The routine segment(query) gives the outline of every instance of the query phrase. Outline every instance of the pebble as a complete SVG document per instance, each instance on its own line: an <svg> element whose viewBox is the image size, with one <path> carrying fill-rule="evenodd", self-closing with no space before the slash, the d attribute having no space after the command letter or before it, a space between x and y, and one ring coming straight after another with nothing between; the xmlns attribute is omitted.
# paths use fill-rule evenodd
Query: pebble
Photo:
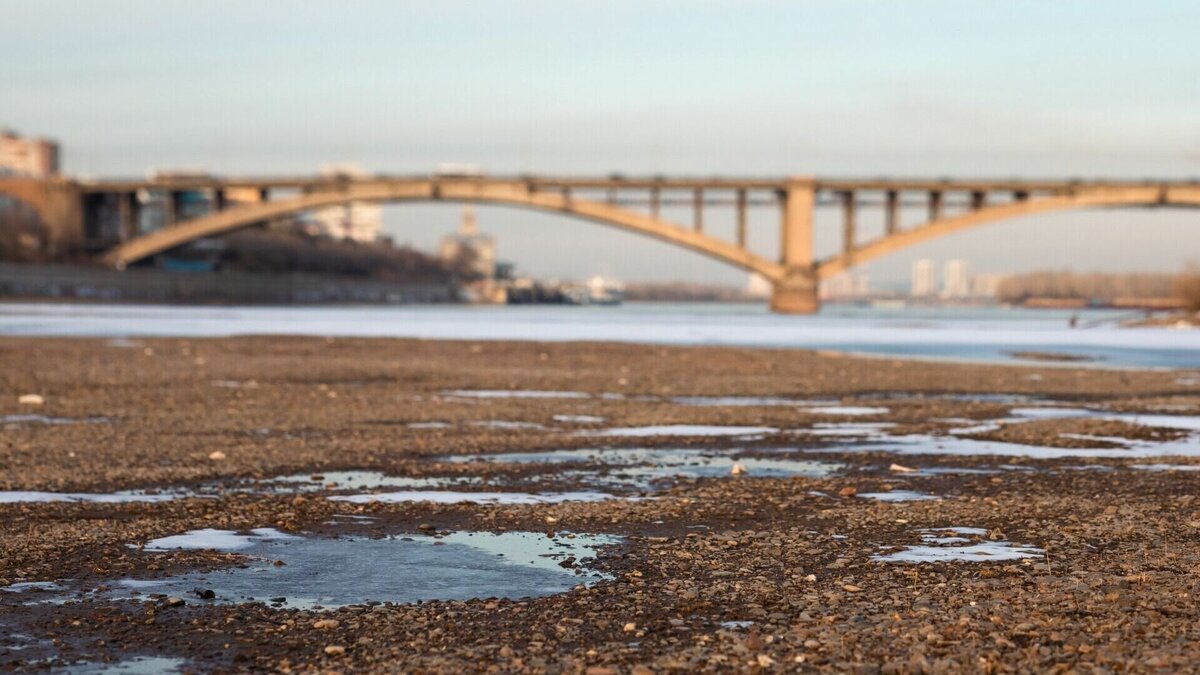
<svg viewBox="0 0 1200 675"><path fill-rule="evenodd" d="M325 629L337 629L340 625L340 621L335 619L322 619L316 621L312 624L314 629L322 630Z"/></svg>
<svg viewBox="0 0 1200 675"><path fill-rule="evenodd" d="M208 459L212 461L220 461L226 459L226 454L221 451L213 451L208 455Z"/></svg>
<svg viewBox="0 0 1200 675"><path fill-rule="evenodd" d="M24 405L39 406L43 405L46 402L43 396L36 394L24 394L19 396L18 400L18 404Z"/></svg>
<svg viewBox="0 0 1200 675"><path fill-rule="evenodd" d="M336 645L329 645L324 648L324 653L329 656L339 656L345 654L346 650L344 646Z"/></svg>

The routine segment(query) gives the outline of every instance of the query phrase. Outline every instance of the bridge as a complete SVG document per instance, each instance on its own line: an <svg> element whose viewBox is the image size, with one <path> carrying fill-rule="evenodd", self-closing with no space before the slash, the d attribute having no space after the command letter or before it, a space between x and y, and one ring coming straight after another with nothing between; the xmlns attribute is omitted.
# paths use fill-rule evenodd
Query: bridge
<svg viewBox="0 0 1200 675"><path fill-rule="evenodd" d="M800 176L774 179L635 177L613 176L597 178L530 176L503 177L458 175L240 179L199 175L140 180L83 180L0 177L0 194L21 202L36 213L57 248L90 251L105 263L119 269L188 243L327 206L363 202L457 202L504 205L563 214L659 239L763 276L772 283L771 309L783 313L810 313L818 310L817 284L852 267L912 245L988 223L1054 211L1123 207L1200 207L1200 181L826 179ZM748 210L768 206L778 210L779 256L770 258L751 251L747 244ZM841 210L841 248L836 254L819 260L814 255L814 211L822 206ZM161 196L162 227L142 234L137 226L147 193ZM717 237L706 229L706 215L719 208L732 209L735 224L732 238ZM861 242L859 216L867 209L882 209L883 234ZM662 215L665 209L690 212L690 222L678 222ZM207 196L201 209L189 208L183 197L199 193ZM902 223L902 213L923 212L920 223Z"/></svg>

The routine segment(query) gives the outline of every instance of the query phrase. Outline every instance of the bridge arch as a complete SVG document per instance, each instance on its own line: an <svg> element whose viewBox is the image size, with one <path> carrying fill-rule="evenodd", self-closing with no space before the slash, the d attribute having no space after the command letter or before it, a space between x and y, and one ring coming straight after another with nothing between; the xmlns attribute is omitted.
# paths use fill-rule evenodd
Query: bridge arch
<svg viewBox="0 0 1200 675"><path fill-rule="evenodd" d="M880 238L818 262L816 266L817 279L827 279L858 265L929 240L993 222L1045 213L1078 209L1141 206L1200 207L1200 188L1179 188L1137 187L1139 188L1098 189L1072 194L1052 195L988 207L955 216L945 217Z"/></svg>
<svg viewBox="0 0 1200 675"><path fill-rule="evenodd" d="M521 182L490 182L451 180L396 183L359 184L340 189L316 192L292 198L236 207L179 223L129 241L114 248L103 257L106 262L118 268L200 238L229 233L258 223L323 207L359 202L395 203L425 201L466 202L510 206L563 214L640 234L680 246L775 281L782 279L786 271L782 265L733 244L671 222L607 203L574 198L570 193L538 191Z"/></svg>

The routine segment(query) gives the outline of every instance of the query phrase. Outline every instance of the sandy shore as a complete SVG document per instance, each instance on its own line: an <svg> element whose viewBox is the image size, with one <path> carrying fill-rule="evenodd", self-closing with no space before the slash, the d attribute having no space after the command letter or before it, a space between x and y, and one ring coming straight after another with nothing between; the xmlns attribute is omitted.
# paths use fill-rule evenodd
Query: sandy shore
<svg viewBox="0 0 1200 675"><path fill-rule="evenodd" d="M1200 661L1200 631L1195 607L1200 559L1199 471L1134 469L1146 463L1193 465L1199 459L1141 458L1124 450L1171 444L1200 453L1196 431L1140 422L1133 414L1200 415L1200 374L1183 372L960 365L763 349L260 337L205 340L0 340L0 490L101 494L135 490L164 494L190 486L201 493L162 501L0 503L0 585L55 581L71 594L0 591L0 667L11 669L177 656L185 670L667 672L750 670L908 671L1193 670ZM465 530L600 533L621 537L577 569L607 575L595 584L536 598L357 604L316 612L268 602L220 604L199 597L111 600L93 594L129 576L143 579L247 564L237 553L202 550L151 552L137 547L152 539L205 528L242 532L266 527L314 537L405 535L421 539ZM584 474L528 464L457 460L463 455L602 447L670 448L736 455L745 463L782 456L839 466L828 475L746 475L662 480L652 486L621 483L621 471L603 473L613 499L525 505L330 500L325 493L238 489L273 477L350 470L372 470L393 476L458 478L466 491L555 492L597 490ZM956 546L1020 546L1039 553L1009 561L921 563L880 561L950 527L963 528ZM753 428L728 436L603 436L605 429L688 424ZM936 446L965 438L968 443L1060 450L1003 456L942 453ZM938 499L892 502L860 495L911 491ZM536 399L478 395L477 390L560 392ZM866 422L868 439L822 435ZM688 397L770 397L701 406ZM1057 417L1044 411L1065 406L1098 414ZM1023 406L1042 411L1013 422Z"/></svg>

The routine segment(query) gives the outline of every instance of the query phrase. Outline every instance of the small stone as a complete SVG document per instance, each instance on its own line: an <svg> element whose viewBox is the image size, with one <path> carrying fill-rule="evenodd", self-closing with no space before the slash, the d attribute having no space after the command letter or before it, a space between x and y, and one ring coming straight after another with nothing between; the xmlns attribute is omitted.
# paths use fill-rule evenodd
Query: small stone
<svg viewBox="0 0 1200 675"><path fill-rule="evenodd" d="M850 486L848 486L843 488L839 491L839 495L843 497L851 497L857 495L857 488Z"/></svg>
<svg viewBox="0 0 1200 675"><path fill-rule="evenodd" d="M840 587L847 592L854 593L862 592L862 588L852 584L844 584Z"/></svg>
<svg viewBox="0 0 1200 675"><path fill-rule="evenodd" d="M211 452L208 456L208 459L212 461L220 461L226 459L226 454L220 450Z"/></svg>
<svg viewBox="0 0 1200 675"><path fill-rule="evenodd" d="M172 596L167 598L166 598L164 602L167 607L176 607L185 605L186 603L184 599L176 596Z"/></svg>
<svg viewBox="0 0 1200 675"><path fill-rule="evenodd" d="M775 662L769 655L765 654L759 654L756 660L759 667L766 668L771 666L775 664Z"/></svg>
<svg viewBox="0 0 1200 675"><path fill-rule="evenodd" d="M40 406L44 404L45 400L43 396L36 394L25 394L19 396L18 403L22 405Z"/></svg>
<svg viewBox="0 0 1200 675"><path fill-rule="evenodd" d="M340 625L340 621L335 619L322 619L314 622L312 625L314 629L322 630L327 629L337 629Z"/></svg>
<svg viewBox="0 0 1200 675"><path fill-rule="evenodd" d="M900 473L913 473L919 470L914 468L901 465L896 463L890 464L889 470L893 472Z"/></svg>
<svg viewBox="0 0 1200 675"><path fill-rule="evenodd" d="M637 631L637 626L634 622L629 622L623 625L623 631L626 633L631 633Z"/></svg>
<svg viewBox="0 0 1200 675"><path fill-rule="evenodd" d="M346 650L344 646L336 645L329 645L324 648L324 653L329 656L339 656L344 654Z"/></svg>
<svg viewBox="0 0 1200 675"><path fill-rule="evenodd" d="M427 523L420 523L417 529L423 532L431 532L436 529L434 525Z"/></svg>
<svg viewBox="0 0 1200 675"><path fill-rule="evenodd" d="M809 574L805 577L805 581L809 583L814 583L818 580L815 574Z"/></svg>
<svg viewBox="0 0 1200 675"><path fill-rule="evenodd" d="M559 520L559 519L555 517L551 516L547 516L544 518L544 522L548 524L554 524L560 521Z"/></svg>
<svg viewBox="0 0 1200 675"><path fill-rule="evenodd" d="M730 474L735 476L747 474L748 470L744 465L739 462L735 462L731 468Z"/></svg>

